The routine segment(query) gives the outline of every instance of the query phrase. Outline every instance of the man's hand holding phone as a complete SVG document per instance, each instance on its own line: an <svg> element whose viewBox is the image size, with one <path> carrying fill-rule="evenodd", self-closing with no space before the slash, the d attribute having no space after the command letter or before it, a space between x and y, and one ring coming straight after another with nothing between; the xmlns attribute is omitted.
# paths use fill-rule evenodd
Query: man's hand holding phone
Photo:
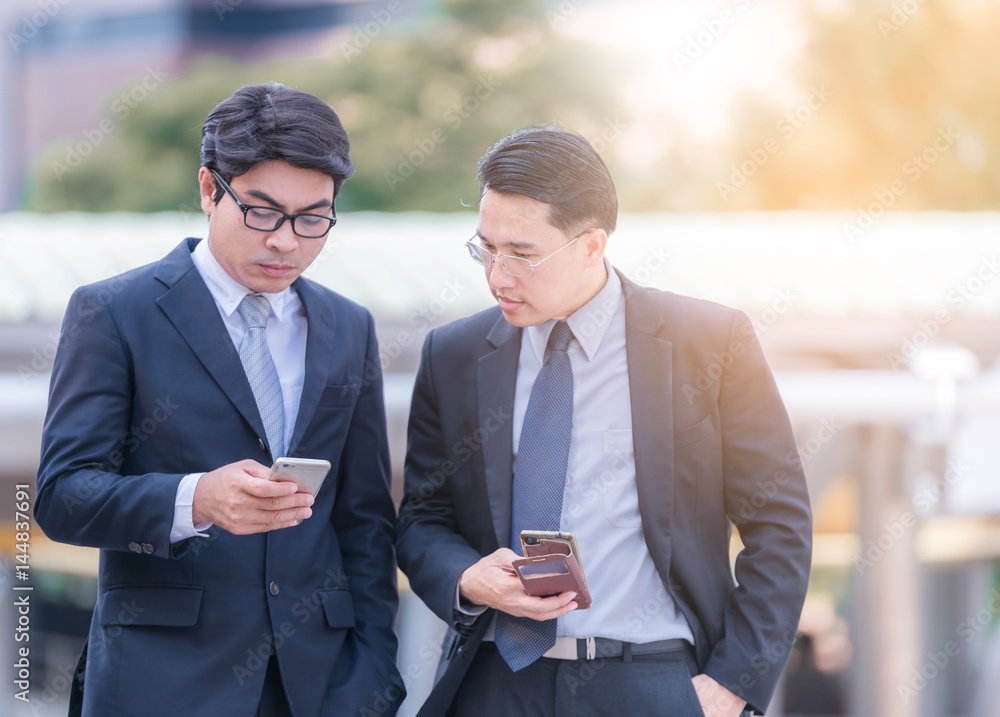
<svg viewBox="0 0 1000 717"><path fill-rule="evenodd" d="M512 615L540 620L554 619L577 609L576 592L569 591L548 597L529 596L515 573L511 563L521 557L508 548L501 548L482 558L463 572L459 582L459 591L462 598L472 604L490 607Z"/></svg>
<svg viewBox="0 0 1000 717"><path fill-rule="evenodd" d="M266 466L249 459L223 466L204 474L198 482L192 504L192 519L194 524L213 523L233 534L239 535L270 531L294 526L311 515L314 499L311 494L299 491L297 485L292 482L269 480L270 471Z"/></svg>

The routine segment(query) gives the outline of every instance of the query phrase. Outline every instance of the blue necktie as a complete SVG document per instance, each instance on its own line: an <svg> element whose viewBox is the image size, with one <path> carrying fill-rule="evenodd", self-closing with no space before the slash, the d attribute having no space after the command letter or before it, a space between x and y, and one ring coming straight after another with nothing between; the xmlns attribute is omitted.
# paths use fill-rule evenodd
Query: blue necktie
<svg viewBox="0 0 1000 717"><path fill-rule="evenodd" d="M239 306L239 311L247 323L248 329L239 347L239 355L248 379L262 420L273 460L284 455L284 406L279 378L267 344L265 328L270 311L270 303L264 295L252 294L244 297Z"/></svg>
<svg viewBox="0 0 1000 717"><path fill-rule="evenodd" d="M533 385L521 430L514 470L512 508L511 548L518 554L522 553L519 535L522 530L559 530L572 426L573 408L573 374L567 349L573 335L567 324L560 320L552 329L548 343L549 355ZM517 671L533 663L555 644L556 620L540 621L498 613L495 638L498 650L513 671Z"/></svg>

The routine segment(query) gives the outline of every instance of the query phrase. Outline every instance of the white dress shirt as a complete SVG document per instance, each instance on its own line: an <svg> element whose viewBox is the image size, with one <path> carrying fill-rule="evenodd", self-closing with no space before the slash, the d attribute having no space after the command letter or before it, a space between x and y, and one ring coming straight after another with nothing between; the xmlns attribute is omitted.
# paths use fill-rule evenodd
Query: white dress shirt
<svg viewBox="0 0 1000 717"><path fill-rule="evenodd" d="M290 287L279 293L263 294L272 306L265 332L270 352L280 381L284 408L284 444L290 444L298 411L305 375L305 355L308 326L304 308L296 292ZM233 279L218 262L210 250L210 238L198 243L192 254L192 260L212 295L231 339L238 351L248 326L237 308L244 297L253 293ZM197 535L202 536L211 523L201 523L195 527L192 520L192 503L196 487L203 473L195 473L184 476L178 487L170 539L174 543Z"/></svg>

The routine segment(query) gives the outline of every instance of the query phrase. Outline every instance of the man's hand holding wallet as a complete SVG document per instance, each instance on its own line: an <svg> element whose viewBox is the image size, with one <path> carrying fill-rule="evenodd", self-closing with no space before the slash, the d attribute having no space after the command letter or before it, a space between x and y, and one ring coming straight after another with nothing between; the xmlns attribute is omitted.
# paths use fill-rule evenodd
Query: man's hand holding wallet
<svg viewBox="0 0 1000 717"><path fill-rule="evenodd" d="M527 595L543 597L569 592L576 593L577 610L590 608L591 600L574 535L570 533L534 531L522 531L520 536L524 557L512 561L512 568L520 580Z"/></svg>
<svg viewBox="0 0 1000 717"><path fill-rule="evenodd" d="M512 615L539 620L555 619L574 610L589 607L591 602L575 542L570 533L562 533L563 541L540 537L535 544L522 542L527 554L523 557L508 548L502 548L482 558L463 572L459 582L459 591L463 602L493 608ZM525 537L548 535L524 530ZM526 592L526 585L531 586L532 594ZM527 565L527 578L522 577ZM522 566L520 574L515 564ZM552 589L560 590L552 595Z"/></svg>

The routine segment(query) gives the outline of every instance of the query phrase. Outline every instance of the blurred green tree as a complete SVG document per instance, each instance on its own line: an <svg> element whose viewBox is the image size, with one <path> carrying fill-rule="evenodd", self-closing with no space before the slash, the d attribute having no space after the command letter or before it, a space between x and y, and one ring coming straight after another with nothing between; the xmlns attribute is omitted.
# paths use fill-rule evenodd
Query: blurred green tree
<svg viewBox="0 0 1000 717"><path fill-rule="evenodd" d="M612 58L587 45L554 34L540 0L446 0L432 13L413 18L393 15L383 23L364 22L343 29L332 39L323 58L243 63L220 56L202 57L175 79L164 82L122 120L84 162L68 173L52 169L66 154L66 139L54 142L34 166L25 204L32 211L198 210L195 184L201 125L208 111L241 84L274 80L313 93L329 102L340 116L350 136L356 172L338 201L338 210L408 210L453 211L478 199L475 163L493 141L519 127L556 120L595 139L608 121L626 117L613 82L593 81L622 71ZM603 153L613 164L614 146Z"/></svg>

